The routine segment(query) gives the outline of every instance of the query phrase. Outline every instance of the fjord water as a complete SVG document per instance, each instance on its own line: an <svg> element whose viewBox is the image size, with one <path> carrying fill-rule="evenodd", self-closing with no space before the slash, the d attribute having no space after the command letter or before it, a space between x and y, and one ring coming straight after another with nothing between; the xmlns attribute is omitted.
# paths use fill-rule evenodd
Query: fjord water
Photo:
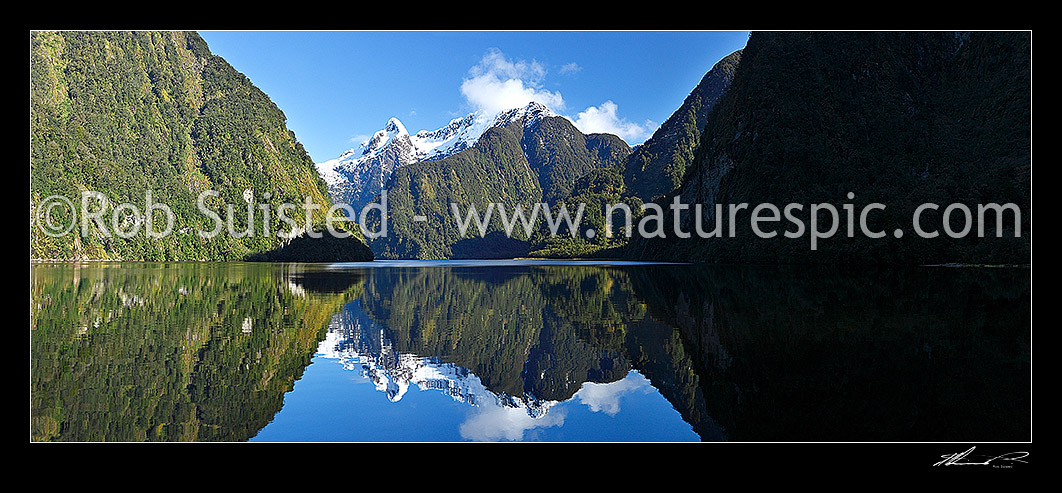
<svg viewBox="0 0 1062 493"><path fill-rule="evenodd" d="M34 263L30 264L31 439L37 441L271 441L408 442L517 441L607 442L758 441L924 442L1026 441L1031 439L1031 310L1029 268L742 266L528 261L378 262L341 264L191 263Z"/></svg>

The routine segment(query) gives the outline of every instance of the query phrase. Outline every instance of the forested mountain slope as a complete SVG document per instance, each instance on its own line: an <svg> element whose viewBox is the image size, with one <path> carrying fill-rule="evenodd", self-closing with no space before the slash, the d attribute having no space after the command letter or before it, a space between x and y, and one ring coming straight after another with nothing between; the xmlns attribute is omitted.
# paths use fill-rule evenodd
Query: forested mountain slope
<svg viewBox="0 0 1062 493"><path fill-rule="evenodd" d="M701 223L704 233L711 233L720 219L720 236L699 238L692 206L684 216L683 229L691 238L678 238L668 225L666 238L635 238L626 253L628 257L725 262L790 262L987 263L1027 264L1031 256L1031 34L1024 32L814 32L756 33L751 35L731 84L707 120L696 157L680 188L657 202L665 209L677 197L684 205L704 204ZM791 211L795 220L783 217L759 225L772 239L761 238L750 228L750 213L759 204L774 204L779 210L792 203L803 207ZM812 230L828 233L833 219L825 208L819 211L819 223L812 229L810 213L813 204L831 204L838 213L836 233L811 245ZM937 204L921 213L920 228L938 236L927 239L916 233L912 220L919 205ZM978 233L979 206L1014 204L1011 210L983 210L984 235ZM730 222L729 205L748 204ZM963 204L948 211L953 239L944 226L945 213L951 204ZM724 207L722 217L713 214L716 203ZM860 213L866 210L865 229L860 226ZM735 224L735 235L729 234L729 223ZM885 208L864 209L878 203ZM846 203L853 212L850 223ZM786 233L803 233L791 239Z"/></svg>
<svg viewBox="0 0 1062 493"><path fill-rule="evenodd" d="M285 213L301 228L305 225L303 205L306 201L316 205L309 225L319 225L332 203L310 157L289 129L283 112L246 77L210 51L200 35L190 32L59 31L30 33L30 255L42 259L233 260L279 247L283 240L276 233L293 229L277 213L280 203L291 203L298 207ZM65 207L49 207L58 195L80 208L83 192L100 192L101 196L88 201L92 211L106 207L100 223L92 222L82 236L81 218ZM162 235L168 222L161 211L153 215L155 238L141 225L137 231L136 213L144 220L149 203L167 205L175 216L171 233ZM233 206L231 235L228 231L226 205ZM132 203L138 211L128 208L112 214L119 204ZM53 234L69 224L78 225L68 234ZM203 209L196 202L207 191L217 191L217 196L204 196ZM49 222L36 219L45 211L50 212ZM223 220L220 224L203 210L210 210ZM210 239L197 233L219 231ZM239 237L252 227L253 233Z"/></svg>
<svg viewBox="0 0 1062 493"><path fill-rule="evenodd" d="M566 118L530 111L485 131L472 147L441 160L413 163L395 169L386 189L389 215L386 236L368 240L377 258L445 259L452 258L502 258L527 255L529 248L528 237L518 221L508 235L502 217L513 220L516 207L520 205L528 221L537 203L551 205L568 195L576 179L595 169L615 168L630 154L630 147L618 137L608 134L583 134ZM487 225L482 234L473 218L464 229L455 217L454 204L460 220L468 220L471 207ZM369 213L365 226L372 232L382 232L379 213ZM543 214L539 214L537 222L542 223Z"/></svg>

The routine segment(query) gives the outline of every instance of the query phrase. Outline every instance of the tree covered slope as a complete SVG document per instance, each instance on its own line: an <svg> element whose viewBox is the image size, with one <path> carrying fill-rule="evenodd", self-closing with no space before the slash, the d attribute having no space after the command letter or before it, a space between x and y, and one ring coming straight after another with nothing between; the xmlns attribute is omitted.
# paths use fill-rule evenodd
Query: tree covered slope
<svg viewBox="0 0 1062 493"><path fill-rule="evenodd" d="M708 117L694 161L679 188L657 202L665 208L677 197L684 204L704 204L701 227L710 234L720 218L721 235L700 239L691 208L683 217L684 231L693 237L679 238L668 228L667 236L631 241L627 257L740 262L1020 263L1030 262L1031 164L1031 35L1023 32L870 32L755 33L750 37L730 87ZM812 248L811 205L830 204L838 211L837 230ZM779 210L791 203L803 205L788 218L760 224L762 232L775 236L763 239L749 226L752 209L760 204L774 204ZM984 234L978 233L979 206L1014 204L998 218L991 208L983 213ZM921 213L921 230L938 235L929 239L915 233L913 216L920 205L936 204ZM833 217L820 209L818 231L829 232ZM728 210L731 204L749 204L730 222ZM712 213L716 204L724 206L724 218ZM860 213L867 209L865 228L860 226ZM952 235L945 229L944 218L949 216ZM734 236L729 233L729 223L736 225ZM885 208L865 209L875 203Z"/></svg>
<svg viewBox="0 0 1062 493"><path fill-rule="evenodd" d="M201 36L190 32L31 32L30 37L30 255L42 259L233 260L279 247L284 240L277 233L293 229L277 213L281 203L295 204L297 208L285 213L301 228L306 224L303 203L315 204L309 224L319 225L332 203L310 157L288 128L283 112L260 90L224 60L212 54ZM175 217L171 233L152 238L143 225L137 231L136 216L130 207L113 214L119 204L132 203L145 221L149 194L151 203L167 205ZM64 207L47 207L57 196L68 199L80 210L83 192L103 194L87 202L93 211L106 208L98 224L92 221L82 235L82 218ZM163 212L154 213L154 233L165 233L167 223ZM69 234L54 234L59 226L78 224ZM228 233L226 205L232 205L232 235ZM202 192L217 191L216 195L203 196L203 208L196 206ZM215 231L220 224L219 233L208 239L197 233ZM50 214L48 223L37 219L46 209ZM217 223L207 209L223 220Z"/></svg>
<svg viewBox="0 0 1062 493"><path fill-rule="evenodd" d="M647 201L670 192L679 186L687 168L691 163L709 113L730 84L741 57L741 49L721 59L711 68L680 106L654 133L646 142L636 148L628 158L623 171L624 180L632 195Z"/></svg>
<svg viewBox="0 0 1062 493"><path fill-rule="evenodd" d="M538 118L522 117L487 130L472 147L441 160L413 163L396 169L387 188L388 223L385 236L368 240L377 258L447 259L452 258L503 258L527 255L530 248L526 231L514 214L518 205L528 221L537 203L551 205L568 195L576 179L594 169L615 168L630 152L629 146L616 136L604 134L583 135L564 117L544 116ZM383 231L379 213L374 212L367 215L366 228L375 233ZM481 232L475 218L468 219L472 207L485 226ZM506 232L506 220L515 225ZM539 214L537 222L541 223L544 216Z"/></svg>

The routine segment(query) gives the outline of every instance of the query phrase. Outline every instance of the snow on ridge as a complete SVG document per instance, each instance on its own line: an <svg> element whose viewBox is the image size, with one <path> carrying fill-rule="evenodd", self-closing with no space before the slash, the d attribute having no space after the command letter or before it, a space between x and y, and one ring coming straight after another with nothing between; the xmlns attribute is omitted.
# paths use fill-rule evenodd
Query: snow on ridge
<svg viewBox="0 0 1062 493"><path fill-rule="evenodd" d="M382 130L377 131L370 140L362 144L360 156L375 155L395 141L409 138L409 135L405 128L397 118L391 118Z"/></svg>
<svg viewBox="0 0 1062 493"><path fill-rule="evenodd" d="M352 154L352 150L346 152L338 158L315 164L315 167L322 178L330 189L341 184L344 179L342 175L336 170L340 162L351 154Z"/></svg>
<svg viewBox="0 0 1062 493"><path fill-rule="evenodd" d="M508 125L522 118L527 126L541 118L556 115L541 103L531 102L524 106L506 110L494 115L476 112L451 120L447 125L435 130L422 130L411 135L397 117L390 118L383 129L376 131L373 136L358 147L347 150L337 158L314 164L318 172L328 187L329 193L335 201L361 207L361 202L376 195L387 181L394 169L415 162L439 160L469 148L491 127Z"/></svg>
<svg viewBox="0 0 1062 493"><path fill-rule="evenodd" d="M446 126L433 131L419 131L411 139L416 150L417 161L440 159L472 146L482 133L486 130L486 126L481 115L474 113L459 119L454 119Z"/></svg>
<svg viewBox="0 0 1062 493"><path fill-rule="evenodd" d="M474 145L483 134L491 127L509 124L522 117L528 117L526 124L532 123L542 117L557 116L545 106L536 102L530 102L525 106L503 111L495 115L488 115L481 112L474 112L462 118L454 119L446 126L433 131L421 130L411 137L416 151L418 161L440 159L470 147Z"/></svg>
<svg viewBox="0 0 1062 493"><path fill-rule="evenodd" d="M342 164L360 162L376 156L394 141L407 137L412 145L411 158L417 161L440 159L464 149L472 146L486 130L494 126L507 124L521 117L528 116L528 124L540 118L556 115L541 103L531 102L524 106L504 111L494 115L487 115L480 112L470 113L464 117L451 120L446 126L433 130L421 130L411 135L397 117L390 118L384 128L374 133L373 137L363 143L356 149L349 149L337 158L317 164L318 170L334 170Z"/></svg>

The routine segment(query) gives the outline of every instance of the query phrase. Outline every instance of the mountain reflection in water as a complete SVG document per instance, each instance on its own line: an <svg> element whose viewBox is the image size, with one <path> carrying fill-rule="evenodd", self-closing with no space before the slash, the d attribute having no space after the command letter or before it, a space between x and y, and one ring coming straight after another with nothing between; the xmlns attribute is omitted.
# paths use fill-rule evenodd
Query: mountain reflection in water
<svg viewBox="0 0 1062 493"><path fill-rule="evenodd" d="M1030 270L1019 268L852 268L793 266L721 266L561 262L473 261L351 264L31 264L31 439L41 441L400 441L523 440L612 441L1023 441L1031 439ZM368 382L356 405L377 407L354 408L335 393L358 385L352 378ZM350 423L375 420L362 435Z"/></svg>

